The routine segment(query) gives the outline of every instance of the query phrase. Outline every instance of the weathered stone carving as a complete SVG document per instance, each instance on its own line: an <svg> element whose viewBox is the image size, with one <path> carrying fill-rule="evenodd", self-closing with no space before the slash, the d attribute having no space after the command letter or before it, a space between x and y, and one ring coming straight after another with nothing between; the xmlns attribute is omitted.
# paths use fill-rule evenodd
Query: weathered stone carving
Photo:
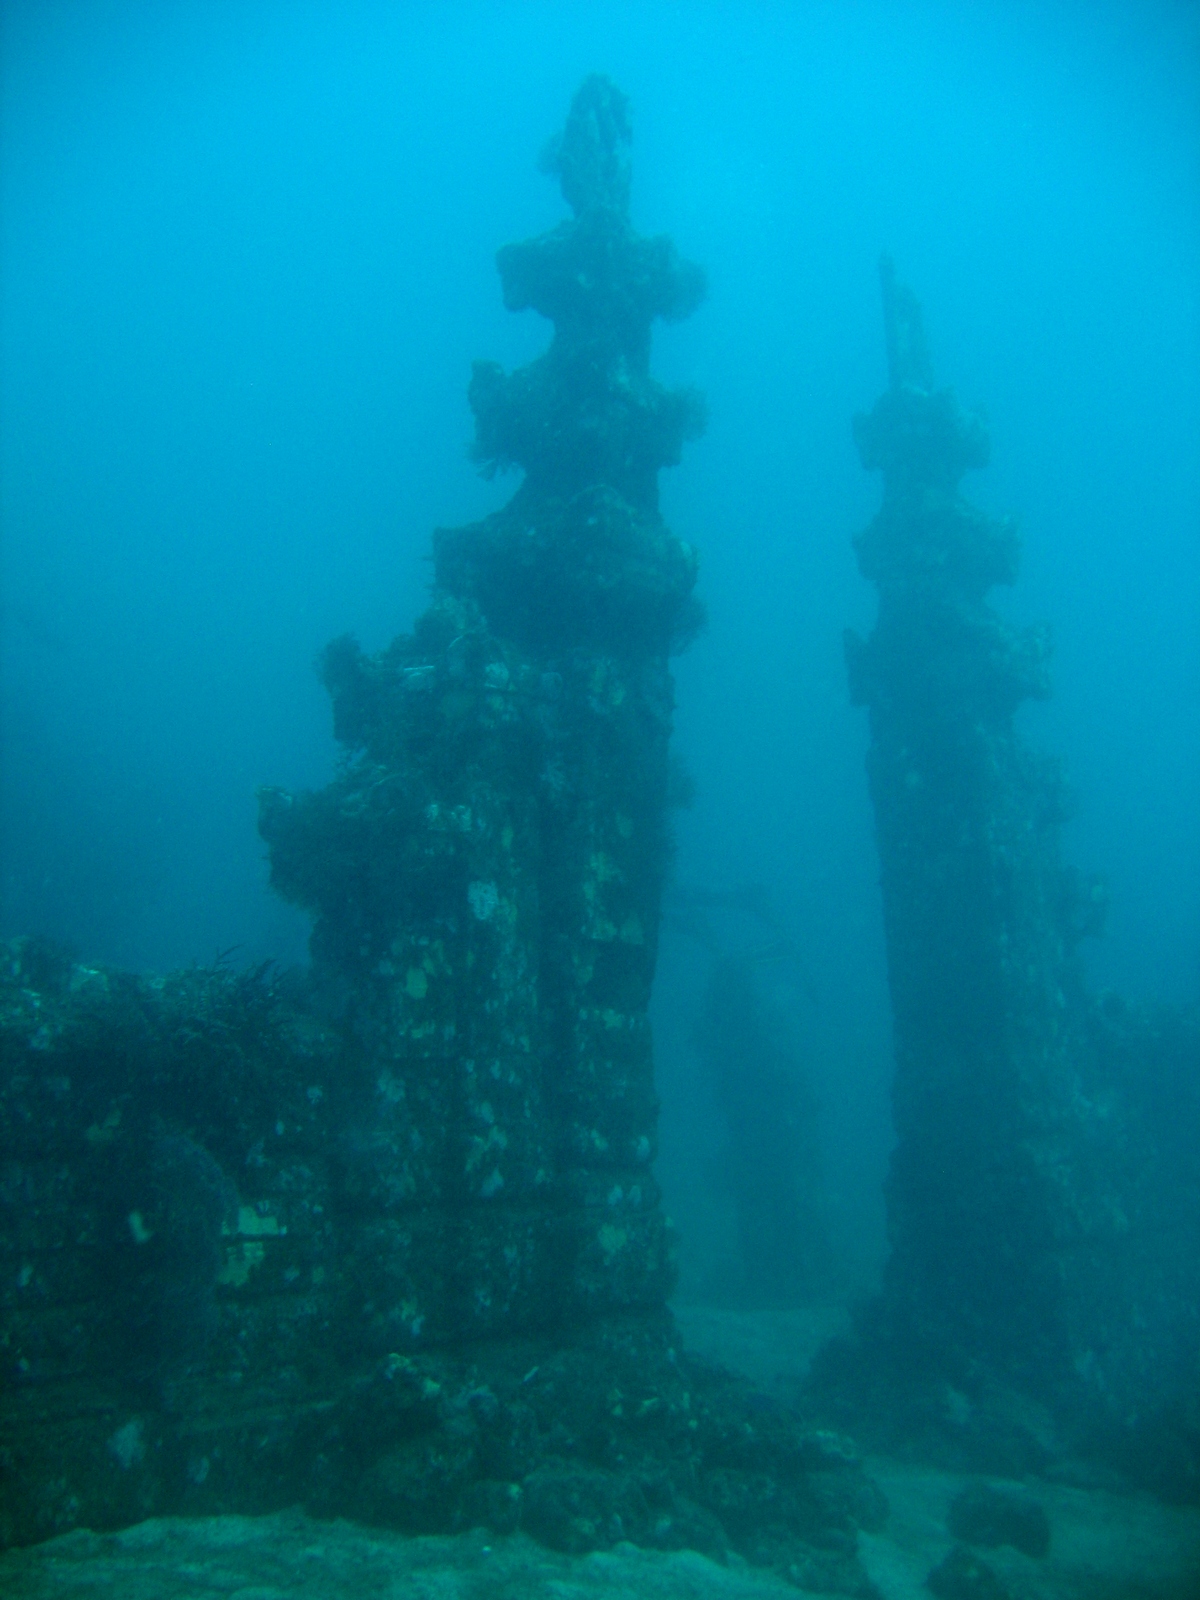
<svg viewBox="0 0 1200 1600"><path fill-rule="evenodd" d="M863 574L879 587L878 621L869 639L845 637L852 697L870 711L869 781L876 817L895 1040L894 1111L897 1143L886 1188L891 1250L882 1297L864 1315L856 1347L830 1351L818 1380L851 1398L846 1416L909 1450L1016 1469L1047 1460L1056 1449L1105 1448L1149 1479L1178 1486L1198 1481L1195 1395L1200 1347L1195 1311L1200 1284L1200 1165L1163 1112L1173 1097L1181 1124L1200 1129L1199 1042L1193 1019L1134 1011L1087 995L1073 954L1080 939L1101 927L1104 885L1062 865L1058 838L1066 801L1057 765L1029 750L1013 724L1021 702L1048 694L1046 634L1009 627L986 601L992 586L1014 581L1019 546L1012 523L987 517L958 494L961 474L988 461L987 433L948 390L935 389L916 299L881 266L890 387L854 430L864 466L884 474L883 508L855 543Z"/></svg>
<svg viewBox="0 0 1200 1600"><path fill-rule="evenodd" d="M276 887L315 911L314 972L347 1020L373 1093L363 1098L360 1142L344 1155L346 1180L385 1236L419 1214L431 1237L428 1269L411 1248L371 1248L360 1272L394 1272L401 1256L410 1262L403 1295L387 1291L374 1345L389 1348L555 1324L620 1306L661 1304L671 1281L670 1253L652 1170L656 1113L647 1012L667 856L667 752L673 696L666 658L694 621L694 557L656 512L656 470L677 457L696 404L648 376L651 320L688 311L703 290L700 272L679 262L669 241L640 239L628 220L628 124L625 100L598 76L582 87L551 160L576 215L547 234L498 253L507 305L539 310L556 324L548 353L512 375L478 362L470 389L481 462L522 466L526 479L506 508L476 525L436 533L434 602L413 633L371 660L343 640L326 652L325 671L348 760L333 787L315 796L264 795L263 820Z"/></svg>
<svg viewBox="0 0 1200 1600"><path fill-rule="evenodd" d="M854 1530L881 1517L880 1497L843 1440L753 1407L733 1382L685 1361L665 1304L674 1269L653 1169L657 1115L647 1011L669 847L667 751L673 702L668 657L696 625L694 557L657 513L654 477L700 420L696 400L661 389L647 373L651 321L695 305L702 280L663 240L640 240L629 223L627 102L604 78L587 79L550 160L576 216L544 237L500 252L507 301L551 315L556 335L545 357L511 376L481 365L471 385L481 462L523 466L526 480L506 507L477 525L436 534L433 602L412 632L373 658L341 639L323 658L345 760L332 784L316 794L263 793L261 819L276 888L314 913L311 983L215 970L150 981L81 967L20 941L0 965L0 1372L0 1542L27 1542L82 1522L108 1527L159 1511L253 1511L291 1504L417 1530L520 1526L561 1549L584 1550L621 1541L742 1554L825 1589L864 1593Z"/></svg>

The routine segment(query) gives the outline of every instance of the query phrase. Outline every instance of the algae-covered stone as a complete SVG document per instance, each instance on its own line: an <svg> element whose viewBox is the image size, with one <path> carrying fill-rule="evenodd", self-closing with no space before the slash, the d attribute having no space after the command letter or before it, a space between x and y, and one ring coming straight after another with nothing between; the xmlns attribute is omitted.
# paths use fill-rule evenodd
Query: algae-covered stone
<svg viewBox="0 0 1200 1600"><path fill-rule="evenodd" d="M0 1087L0 1221L13 1220L1 1349L17 1387L0 1414L0 1539L20 1543L84 1521L104 1528L170 1508L199 1513L296 1505L445 1534L476 1520L597 1551L625 1541L725 1549L710 1456L736 1434L745 1463L797 1510L761 1559L859 1590L846 1505L829 1495L829 1469L791 1459L780 1445L799 1419L779 1419L768 1444L736 1385L686 1368L665 1305L675 1275L671 1235L651 1173L657 1114L648 1010L669 852L671 654L696 628L695 556L659 515L656 478L701 420L694 396L664 390L648 373L652 321L693 308L703 280L665 241L640 238L628 217L628 111L616 88L595 76L577 94L553 163L574 216L499 258L507 303L549 315L555 334L545 357L510 375L482 365L470 386L481 464L524 468L525 481L505 508L478 524L434 535L434 594L412 631L372 657L341 638L322 657L344 757L331 784L314 794L262 791L260 821L276 890L313 913L312 973L303 983L218 969L153 982L47 964L28 946L0 968L0 1015L8 1054ZM848 1495L864 1474L847 1459L833 1473ZM757 1523L742 1516L736 1536L754 1560ZM30 1226L26 1197L45 1209Z"/></svg>
<svg viewBox="0 0 1200 1600"><path fill-rule="evenodd" d="M506 304L537 309L555 323L547 355L511 376L481 364L470 387L481 463L521 466L526 479L508 506L480 524L436 533L434 600L412 634L371 659L343 639L329 649L324 668L348 762L333 786L317 795L264 794L262 823L278 888L314 911L314 978L354 1036L362 1067L388 1103L380 1117L360 1089L361 1123L345 1158L345 1192L363 1212L438 1214L455 1243L452 1269L419 1292L422 1267L404 1266L411 1288L390 1298L422 1308L406 1320L418 1342L551 1326L617 1306L662 1303L673 1277L656 1191L627 1177L650 1163L657 1115L647 1014L668 845L667 755L672 699L667 657L694 625L695 558L657 513L656 471L675 459L697 413L691 398L667 393L648 375L651 321L687 313L703 283L664 240L642 240L630 223L624 172L630 140L626 102L605 79L591 78L576 97L560 147L564 191L575 214L547 235L500 252ZM618 1218L607 1201L615 1184L640 1198Z"/></svg>
<svg viewBox="0 0 1200 1600"><path fill-rule="evenodd" d="M868 779L875 812L896 1053L893 1107L897 1140L886 1189L891 1252L882 1298L860 1316L857 1337L819 1362L819 1381L879 1440L985 1470L1021 1473L1070 1451L1101 1451L1152 1485L1186 1496L1200 1491L1196 1401L1200 1345L1194 1307L1200 1302L1200 1035L1194 1013L1139 1010L1088 995L1076 953L1081 938L1099 931L1106 899L1102 883L1063 865L1059 833L1068 807L1059 766L1028 748L1014 719L1021 702L1049 694L1046 631L1014 628L987 602L991 588L1015 579L1019 543L1011 520L988 517L960 495L962 474L987 462L985 425L934 384L918 304L885 260L882 277L890 387L854 430L865 467L883 472L882 508L855 542L862 572L879 588L879 616L868 639L846 635L851 697L870 712Z"/></svg>

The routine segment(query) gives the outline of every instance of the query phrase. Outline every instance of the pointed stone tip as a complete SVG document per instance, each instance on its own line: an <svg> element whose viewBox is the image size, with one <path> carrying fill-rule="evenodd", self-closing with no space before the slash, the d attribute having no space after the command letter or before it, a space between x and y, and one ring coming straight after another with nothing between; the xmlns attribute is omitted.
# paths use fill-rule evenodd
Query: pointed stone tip
<svg viewBox="0 0 1200 1600"><path fill-rule="evenodd" d="M932 367L924 330L920 304L912 290L897 281L894 262L886 252L881 255L879 266L890 386L894 388L908 385L928 391L933 389Z"/></svg>
<svg viewBox="0 0 1200 1600"><path fill-rule="evenodd" d="M549 142L542 154L542 169L560 178L563 196L577 215L602 208L628 213L631 175L630 149L632 140L628 99L604 74L591 74L586 78L574 96L563 131Z"/></svg>

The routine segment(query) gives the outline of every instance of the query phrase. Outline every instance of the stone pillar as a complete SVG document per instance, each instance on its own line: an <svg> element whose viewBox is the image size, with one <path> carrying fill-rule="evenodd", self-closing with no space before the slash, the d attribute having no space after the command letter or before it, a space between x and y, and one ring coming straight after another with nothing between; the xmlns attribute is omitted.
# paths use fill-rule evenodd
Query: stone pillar
<svg viewBox="0 0 1200 1600"><path fill-rule="evenodd" d="M344 639L326 651L325 672L347 761L333 785L316 795L264 794L261 824L278 890L314 911L314 973L353 1042L345 1092L358 1098L343 1153L346 1202L362 1211L352 1283L363 1290L362 1332L369 1353L560 1323L621 1307L662 1304L671 1283L670 1249L652 1171L656 1121L648 1010L667 857L667 752L673 704L668 657L696 624L693 552L667 529L657 509L656 476L703 420L696 397L664 389L648 374L652 320L687 315L701 297L704 279L664 239L641 239L629 223L629 130L626 100L602 77L585 81L548 159L574 215L544 236L504 248L497 257L507 306L541 311L556 330L546 354L513 374L477 362L469 391L477 427L476 457L486 471L519 466L525 479L507 507L476 525L436 533L433 603L412 632L372 659Z"/></svg>
<svg viewBox="0 0 1200 1600"><path fill-rule="evenodd" d="M1025 699L1048 695L1045 633L1009 627L986 601L991 588L1015 579L1019 543L1012 521L989 518L959 495L961 474L987 464L988 441L982 420L963 411L951 390L935 388L916 301L885 260L881 266L890 386L869 415L855 419L855 436L864 466L884 474L883 508L855 542L862 573L880 590L878 621L869 639L845 638L852 697L870 712L869 783L876 816L895 1041L894 1109L897 1143L886 1188L891 1245L884 1302L894 1335L925 1348L995 1363L1045 1385L1066 1359L1059 1252L1070 1215L1067 1175L1048 1155L1062 1135L1071 1067L1068 992L1072 986L1071 945L1103 909L1100 892L1063 870L1058 853L1064 791L1055 765L1033 754L1014 730L1014 713Z"/></svg>
<svg viewBox="0 0 1200 1600"><path fill-rule="evenodd" d="M837 1416L883 1444L978 1470L1020 1472L1090 1453L1171 1496L1194 1496L1200 1481L1196 1374L1200 1369L1200 1140L1200 1035L1194 1014L1089 995L1072 954L1080 938L1100 930L1107 899L1103 886L1060 862L1063 783L1054 763L1033 753L1016 733L1013 716L1024 699L1048 694L1045 634L1010 628L986 602L990 589L1015 577L1018 547L1014 525L985 516L957 492L963 471L987 463L984 424L934 385L917 302L881 266L890 387L854 431L865 467L883 472L883 507L855 543L862 571L880 590L878 621L869 639L845 639L852 697L870 711L869 781L876 816L895 1041L895 1149L886 1188L891 1249L882 1295L861 1313L853 1339L830 1348L816 1366L816 1387Z"/></svg>

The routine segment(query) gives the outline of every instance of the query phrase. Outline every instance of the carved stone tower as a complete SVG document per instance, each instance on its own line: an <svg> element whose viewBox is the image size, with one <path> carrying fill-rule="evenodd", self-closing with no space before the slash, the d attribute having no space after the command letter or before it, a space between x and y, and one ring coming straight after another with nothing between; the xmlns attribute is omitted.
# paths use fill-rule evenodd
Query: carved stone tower
<svg viewBox="0 0 1200 1600"><path fill-rule="evenodd" d="M868 641L846 636L851 696L870 711L869 781L876 819L895 1041L895 1144L886 1190L891 1249L882 1296L861 1317L856 1345L829 1351L818 1382L851 1398L845 1417L890 1445L942 1451L985 1470L1028 1470L1044 1463L1056 1425L1074 1450L1098 1450L1149 1482L1194 1486L1199 1478L1195 1405L1197 1269L1196 1160L1177 1128L1197 1124L1195 1019L1090 997L1073 953L1081 937L1100 930L1107 898L1102 884L1061 863L1064 786L1056 764L1027 747L1013 721L1023 700L1048 694L1044 632L1011 628L986 601L990 589L1015 578L1019 545L1013 524L983 515L957 492L963 471L987 463L984 424L934 385L917 303L885 260L881 269L890 387L854 430L864 465L884 474L882 510L855 542L862 573L879 587L878 621Z"/></svg>
<svg viewBox="0 0 1200 1600"><path fill-rule="evenodd" d="M652 1170L656 1121L648 1009L667 856L667 750L673 705L668 656L695 625L694 555L661 521L655 478L701 421L695 397L663 389L648 373L652 320L686 315L702 296L703 278L663 239L641 239L629 223L629 130L626 101L603 77L586 80L547 159L575 215L544 236L502 249L497 260L509 309L535 308L555 324L544 356L510 375L478 362L469 393L477 424L476 458L489 470L518 465L525 480L505 508L477 525L436 533L434 600L412 633L372 659L343 639L324 658L345 765L330 789L294 799L268 791L261 816L277 888L316 913L312 950L316 976L352 1040L344 1093L354 1098L342 1158L345 1203L371 1219L356 1230L364 1354L531 1328L666 1299L671 1256Z"/></svg>
<svg viewBox="0 0 1200 1600"><path fill-rule="evenodd" d="M987 464L988 442L981 418L964 413L951 390L935 389L916 300L881 266L890 386L869 416L856 418L855 437L865 467L884 473L883 509L855 542L861 570L880 590L878 622L868 642L846 636L852 697L871 712L869 779L876 819L896 1048L894 1107L897 1141L887 1190L893 1255L888 1269L889 1310L913 1338L1057 1367L1063 1354L1053 1258L1055 1218L1061 1208L1051 1171L1038 1157L1065 1065L1069 944L1093 914L1060 864L1061 781L1054 765L1034 755L1014 732L1014 713L1023 700L1048 694L1045 635L1011 629L986 602L988 590L1015 577L1019 549L1015 527L972 508L957 492L963 471Z"/></svg>

